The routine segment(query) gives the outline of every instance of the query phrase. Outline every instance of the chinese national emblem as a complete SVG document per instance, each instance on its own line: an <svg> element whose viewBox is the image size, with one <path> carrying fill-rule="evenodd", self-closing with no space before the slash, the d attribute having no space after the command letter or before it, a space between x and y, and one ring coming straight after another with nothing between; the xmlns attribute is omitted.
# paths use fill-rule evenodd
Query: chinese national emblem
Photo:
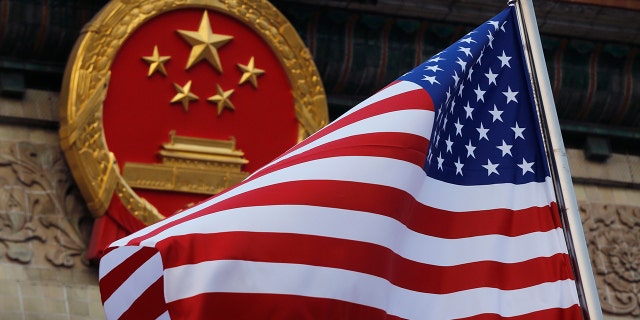
<svg viewBox="0 0 640 320"><path fill-rule="evenodd" d="M75 48L66 71L62 92L61 121L61 143L73 174L96 220L94 231L93 250L98 252L112 240L150 224L239 183L251 173L327 123L328 117L324 91L311 57L292 27L280 13L266 1L121 1L110 2L85 28Z"/></svg>

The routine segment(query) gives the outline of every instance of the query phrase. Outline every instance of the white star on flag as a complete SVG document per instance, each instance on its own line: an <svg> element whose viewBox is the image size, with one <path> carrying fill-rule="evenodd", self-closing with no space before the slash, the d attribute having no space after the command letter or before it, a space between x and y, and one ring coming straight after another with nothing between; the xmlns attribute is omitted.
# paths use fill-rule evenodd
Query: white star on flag
<svg viewBox="0 0 640 320"><path fill-rule="evenodd" d="M435 72L439 71L443 71L443 69L441 69L437 66L439 65L435 65L433 66L429 66L425 67L425 70L427 70Z"/></svg>
<svg viewBox="0 0 640 320"><path fill-rule="evenodd" d="M506 103L508 104L510 102L518 102L516 98L516 95L520 92L516 91L512 91L510 86L508 86L508 90L505 92L503 92L507 99Z"/></svg>
<svg viewBox="0 0 640 320"><path fill-rule="evenodd" d="M483 138L487 140L489 140L487 134L489 130L490 129L484 128L482 121L479 128L477 128L477 130L479 133L479 140L482 140Z"/></svg>
<svg viewBox="0 0 640 320"><path fill-rule="evenodd" d="M424 78L422 80L428 81L432 84L437 83L439 84L439 82L437 81L435 76L428 76L424 75Z"/></svg>
<svg viewBox="0 0 640 320"><path fill-rule="evenodd" d="M479 83L478 86L474 91L476 94L476 102L479 101L485 102L484 101L484 95L486 91L481 90Z"/></svg>
<svg viewBox="0 0 640 320"><path fill-rule="evenodd" d="M514 132L514 140L518 138L520 138L525 139L523 135L523 131L527 128L520 128L517 122L515 123L515 127L511 127L511 128Z"/></svg>
<svg viewBox="0 0 640 320"><path fill-rule="evenodd" d="M498 110L495 104L494 103L494 107L492 111L491 109L489 112L493 117L492 122L495 122L496 120L503 121L501 117L501 113L502 115L503 111Z"/></svg>
<svg viewBox="0 0 640 320"><path fill-rule="evenodd" d="M497 79L498 74L494 74L490 67L489 70L489 72L485 74L488 79L488 84L490 85L492 84L497 85L496 79Z"/></svg>
<svg viewBox="0 0 640 320"><path fill-rule="evenodd" d="M488 176L492 174L493 173L499 175L499 172L497 170L497 168L499 164L494 164L489 160L491 159L487 159L487 164L481 166L483 166L486 170L487 168L487 174Z"/></svg>
<svg viewBox="0 0 640 320"><path fill-rule="evenodd" d="M508 56L506 56L504 49L501 56L498 56L498 58L501 62L501 67L507 66L507 67L511 68L509 61L512 58Z"/></svg>
<svg viewBox="0 0 640 320"><path fill-rule="evenodd" d="M496 147L502 151L502 155L503 157L508 154L508 155L512 155L511 152L512 145L507 145L503 139L502 141L502 145Z"/></svg>
<svg viewBox="0 0 640 320"><path fill-rule="evenodd" d="M532 168L534 162L528 162L523 158L521 164L517 164L522 170L522 175L523 175L528 172L534 173L534 171Z"/></svg>

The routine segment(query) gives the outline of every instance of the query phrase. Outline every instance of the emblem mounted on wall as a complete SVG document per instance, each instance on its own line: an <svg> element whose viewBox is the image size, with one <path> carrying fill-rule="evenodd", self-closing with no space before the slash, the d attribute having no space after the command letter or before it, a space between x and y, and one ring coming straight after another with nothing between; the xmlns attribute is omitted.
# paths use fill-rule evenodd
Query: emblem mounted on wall
<svg viewBox="0 0 640 320"><path fill-rule="evenodd" d="M145 0L137 1L115 0L107 4L82 31L68 62L62 87L60 133L61 144L75 179L93 215L100 220L105 217L122 232L132 232L230 187L327 123L328 119L326 100L320 77L308 51L291 25L281 13L267 1L175 0Z"/></svg>

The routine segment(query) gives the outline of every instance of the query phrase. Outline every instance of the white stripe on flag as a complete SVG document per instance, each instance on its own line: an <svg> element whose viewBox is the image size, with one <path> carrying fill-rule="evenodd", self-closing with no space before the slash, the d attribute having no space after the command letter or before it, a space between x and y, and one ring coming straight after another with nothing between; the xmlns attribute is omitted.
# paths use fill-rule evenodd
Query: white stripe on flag
<svg viewBox="0 0 640 320"><path fill-rule="evenodd" d="M341 157L325 158L302 163L270 173L247 182L227 192L146 228L143 234L139 232L114 242L111 246L122 246L132 239L191 213L211 206L219 202L240 194L267 186L291 181L318 180L350 181L388 186L406 191L423 204L438 209L457 212L476 211L500 208L518 210L534 207L548 206L554 197L550 178L540 183L534 182L518 185L505 183L501 184L470 186L460 186L429 178L421 167L404 161L389 158L358 156L346 156ZM460 201L450 201L456 198ZM499 193L501 197L494 197Z"/></svg>
<svg viewBox="0 0 640 320"><path fill-rule="evenodd" d="M105 255L100 259L99 270L99 279L101 279L119 265L124 261L139 251L142 247L127 246L118 250L114 250L110 252Z"/></svg>
<svg viewBox="0 0 640 320"><path fill-rule="evenodd" d="M515 237L509 237L495 234L456 239L444 239L421 234L411 230L396 220L385 216L357 211L332 208L297 205L276 205L265 207L244 207L222 211L184 222L142 242L142 246L153 246L162 240L189 234L210 234L236 231L285 233L313 235L371 243L388 248L404 258L423 263L440 266L449 266L480 261L497 261L507 263L516 263L539 257L549 257L558 253L566 253L563 243L563 234L560 228L544 232L535 232Z"/></svg>
<svg viewBox="0 0 640 320"><path fill-rule="evenodd" d="M422 189L414 195L417 201L431 207L454 212L462 212L486 210L501 208L513 210L520 210L533 207L541 207L549 205L555 198L551 177L546 178L544 182L532 182L524 184L516 184L504 183L488 185L464 186L447 183L427 176L423 182Z"/></svg>
<svg viewBox="0 0 640 320"><path fill-rule="evenodd" d="M423 90L425 89L415 83L407 81L400 81L387 87L376 93L360 103L350 109L332 123L336 122L340 119L345 117L367 106L391 97L405 93L410 91L419 90Z"/></svg>
<svg viewBox="0 0 640 320"><path fill-rule="evenodd" d="M123 283L113 293L104 303L104 307L107 319L117 319L121 317L124 312L128 310L138 297L163 275L162 259L160 253L156 253L143 264ZM124 249L120 248L117 251Z"/></svg>
<svg viewBox="0 0 640 320"><path fill-rule="evenodd" d="M411 109L388 113L378 116L368 124L380 128L384 128L388 132L403 132L413 134L419 133L418 135L424 136L425 132L421 133L427 126L427 122L432 123L427 119L433 119L433 112L426 110L413 110ZM195 206L173 215L156 223L150 228L145 229L145 231L162 226L175 220L212 205L229 197L223 197L219 196L203 202ZM139 231L111 244L111 247L116 246L120 246L125 244L132 239L141 235ZM408 119L422 119L423 124L423 128L418 127L421 125L417 120L415 123L417 127L407 126L397 126L397 123L403 122ZM374 133L379 131L373 131L366 128L354 128L361 134ZM227 192L226 195L235 195L243 192ZM406 118L398 119L398 116L404 114ZM407 82L404 84L415 85L414 83ZM257 171L262 171L266 166ZM339 139L336 136L333 140ZM280 160L276 159L273 163ZM253 175L257 174L254 171ZM396 127L402 127L400 129ZM425 133L428 135L431 133Z"/></svg>
<svg viewBox="0 0 640 320"><path fill-rule="evenodd" d="M214 200L221 201L235 195L267 186L290 181L319 180L349 181L387 186L402 190L414 196L416 200L430 207L449 211L462 212L485 210L500 208L519 210L534 207L548 206L553 198L550 180L539 183L534 182L518 185L506 183L501 184L470 186L462 186L444 182L428 177L421 167L404 161L388 158L360 156L344 156L340 157L325 158L293 165L252 180L223 195L219 196ZM494 197L499 193L501 197ZM451 201L455 199L460 201Z"/></svg>
<svg viewBox="0 0 640 320"><path fill-rule="evenodd" d="M171 320L170 316L168 311L165 311L164 313L157 318L155 319L158 320Z"/></svg>
<svg viewBox="0 0 640 320"><path fill-rule="evenodd" d="M431 134L434 116L434 111L424 110L410 109L386 113L361 120L339 129L324 136L300 148L287 153L271 162L271 163L252 174L253 175L283 160L302 153L322 145L345 138L372 133L383 132L396 132L413 134L429 140ZM402 126L397 125L402 122Z"/></svg>
<svg viewBox="0 0 640 320"><path fill-rule="evenodd" d="M429 314L431 319L451 319L486 313L496 313L505 317L514 316L551 308L566 308L578 303L575 299L575 285L572 279L543 284L516 290L501 290L493 288L478 288L441 295L422 293L395 286L385 279L367 274L341 269L295 264L255 262L232 260L219 260L172 268L165 270L165 284L173 289L166 292L166 301L171 302L207 292L258 293L284 294L342 300L381 309L390 314L409 319L423 319L425 314Z"/></svg>

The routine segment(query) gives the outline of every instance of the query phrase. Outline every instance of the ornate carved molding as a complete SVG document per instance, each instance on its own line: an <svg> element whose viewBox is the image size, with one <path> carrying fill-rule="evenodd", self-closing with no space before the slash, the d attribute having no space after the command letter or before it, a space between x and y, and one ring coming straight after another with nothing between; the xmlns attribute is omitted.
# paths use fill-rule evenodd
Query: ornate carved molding
<svg viewBox="0 0 640 320"><path fill-rule="evenodd" d="M89 231L90 216L74 184L67 166L59 149L53 146L32 144L28 142L0 144L0 253L13 261L25 264L32 263L36 254L43 254L45 259L55 266L73 267L78 259L85 263L83 259ZM44 250L33 249L44 244Z"/></svg>
<svg viewBox="0 0 640 320"><path fill-rule="evenodd" d="M580 203L580 208L589 251L602 308L604 312L617 315L638 317L640 313L640 206Z"/></svg>

